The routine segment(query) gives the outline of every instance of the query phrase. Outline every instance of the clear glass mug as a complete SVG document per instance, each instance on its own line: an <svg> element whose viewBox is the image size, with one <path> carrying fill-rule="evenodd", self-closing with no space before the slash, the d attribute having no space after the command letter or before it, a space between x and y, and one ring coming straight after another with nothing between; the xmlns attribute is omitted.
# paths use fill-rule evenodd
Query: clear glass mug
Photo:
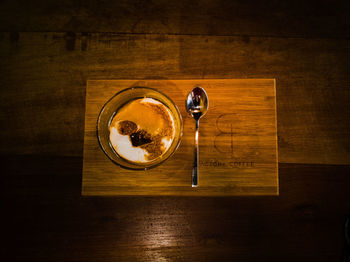
<svg viewBox="0 0 350 262"><path fill-rule="evenodd" d="M175 153L176 150L180 144L183 128L182 118L179 110L175 103L166 95L155 89L148 87L132 87L123 90L117 93L105 103L100 112L97 122L97 136L99 144L103 151L111 161L120 166L125 168L139 170L145 170L156 166L162 163ZM160 102L165 105L172 115L174 120L174 137L172 143L166 152L156 159L143 163L131 161L122 157L116 152L111 144L109 137L110 133L109 128L113 118L118 110L131 101L140 98L151 98Z"/></svg>

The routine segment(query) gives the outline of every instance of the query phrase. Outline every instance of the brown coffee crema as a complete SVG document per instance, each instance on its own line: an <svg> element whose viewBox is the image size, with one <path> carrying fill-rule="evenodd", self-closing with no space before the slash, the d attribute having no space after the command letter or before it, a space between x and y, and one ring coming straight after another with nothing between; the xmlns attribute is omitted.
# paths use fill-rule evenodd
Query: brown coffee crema
<svg viewBox="0 0 350 262"><path fill-rule="evenodd" d="M174 135L174 124L169 111L165 105L153 99L146 98L148 99L138 99L129 103L119 110L112 121L110 128L116 127L120 135L129 136L132 146L132 147L144 149L148 154L144 156L147 161L151 161L161 156L170 147L165 145L162 140L165 138L168 140L172 140ZM114 148L118 151L118 148Z"/></svg>

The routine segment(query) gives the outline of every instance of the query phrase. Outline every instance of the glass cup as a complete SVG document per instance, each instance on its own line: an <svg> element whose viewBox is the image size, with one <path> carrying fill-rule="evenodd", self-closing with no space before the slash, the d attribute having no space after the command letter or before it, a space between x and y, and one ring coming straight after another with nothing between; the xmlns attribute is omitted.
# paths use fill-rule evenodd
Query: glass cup
<svg viewBox="0 0 350 262"><path fill-rule="evenodd" d="M100 112L97 122L97 137L100 145L103 151L111 161L120 166L125 168L139 170L145 170L156 166L162 163L174 154L180 143L183 130L182 118L178 108L175 104L169 97L157 90L149 87L132 87L123 90L117 93L105 103ZM170 147L160 156L151 161L143 162L134 162L127 159L118 154L114 149L109 138L110 134L109 128L113 118L121 107L132 101L140 98L151 98L160 102L167 107L174 120L174 136Z"/></svg>

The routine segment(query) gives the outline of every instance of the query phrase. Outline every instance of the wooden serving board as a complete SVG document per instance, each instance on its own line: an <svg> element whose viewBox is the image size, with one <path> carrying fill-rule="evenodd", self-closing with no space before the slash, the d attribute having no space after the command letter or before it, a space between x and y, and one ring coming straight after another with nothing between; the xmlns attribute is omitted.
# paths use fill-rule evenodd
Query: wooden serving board
<svg viewBox="0 0 350 262"><path fill-rule="evenodd" d="M200 79L192 80L89 80L87 84L86 99L82 195L145 195L210 196L251 195L278 195L278 179L276 102L275 79ZM117 92L132 86L146 86L158 89L169 96L177 105L182 115L184 128L181 144L174 155L158 167L145 171L134 171L121 168L110 161L100 148L96 135L96 123L98 115L105 102ZM210 100L208 113L200 120L199 161L199 185L196 189L191 187L191 173L193 161L194 134L195 122L185 111L185 99L190 90L197 85L202 87L206 90Z"/></svg>

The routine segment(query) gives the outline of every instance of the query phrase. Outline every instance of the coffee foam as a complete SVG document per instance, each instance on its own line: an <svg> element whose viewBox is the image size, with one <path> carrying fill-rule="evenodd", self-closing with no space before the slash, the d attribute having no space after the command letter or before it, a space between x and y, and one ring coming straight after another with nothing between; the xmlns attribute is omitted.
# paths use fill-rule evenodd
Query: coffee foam
<svg viewBox="0 0 350 262"><path fill-rule="evenodd" d="M165 136L161 138L161 144L160 148L162 152L161 156L169 149L173 141L174 133L174 119L168 108L160 102L151 98L144 98L142 99L134 100L122 108L116 115L112 121L110 128L110 140L113 147L120 156L130 161L145 163L154 159L149 160L150 153L143 148L133 146L129 135L124 135L120 133L117 127L119 122L124 121L132 121L136 124L138 129L142 129L147 131L152 135L160 135L165 128L169 128L169 123L165 123L163 114L167 114L168 118L166 119L170 119L171 129L171 135ZM161 105L161 112L157 111L149 105Z"/></svg>
<svg viewBox="0 0 350 262"><path fill-rule="evenodd" d="M118 154L127 159L134 162L148 162L146 158L149 154L146 150L139 147L133 147L133 146L128 135L121 135L115 127L112 127L110 131L110 140L112 145Z"/></svg>

